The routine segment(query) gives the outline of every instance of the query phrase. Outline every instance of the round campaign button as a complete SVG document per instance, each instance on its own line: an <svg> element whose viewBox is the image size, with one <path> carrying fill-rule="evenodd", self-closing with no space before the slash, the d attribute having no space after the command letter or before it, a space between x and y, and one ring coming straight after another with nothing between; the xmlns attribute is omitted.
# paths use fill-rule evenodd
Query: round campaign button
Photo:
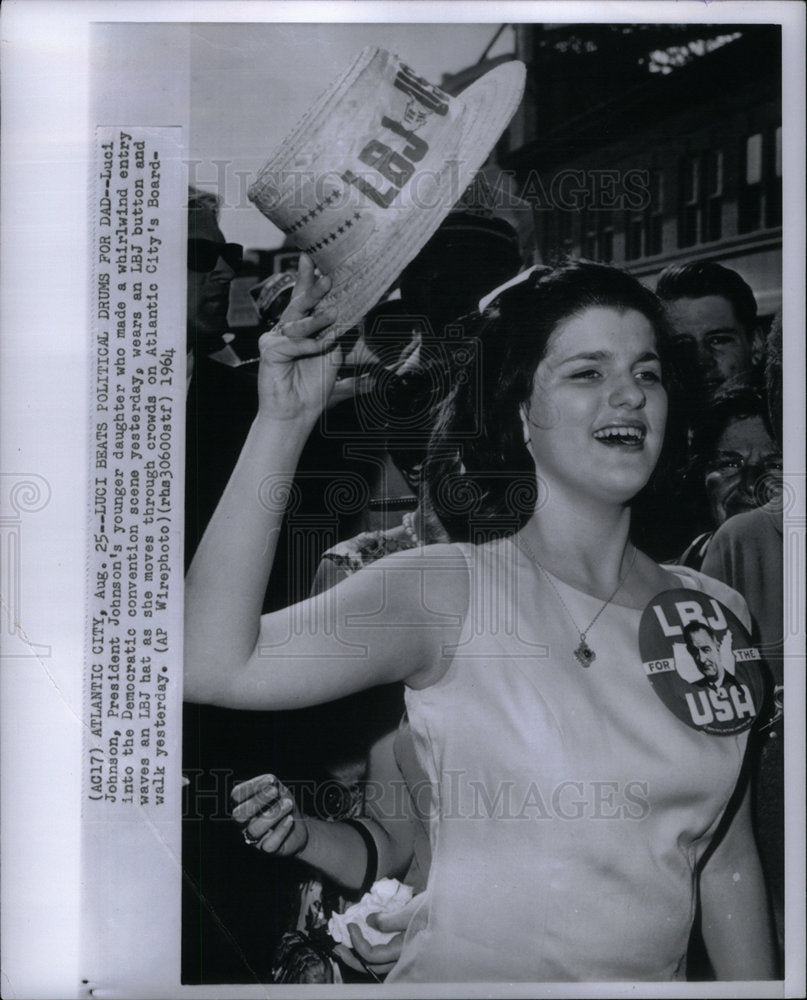
<svg viewBox="0 0 807 1000"><path fill-rule="evenodd" d="M639 645L645 673L659 698L683 722L694 729L713 735L730 735L739 733L751 727L761 707L765 691L764 668L760 653L752 644L748 631L732 612L717 600L702 592L688 589L675 589L660 593L645 607L640 624Z"/></svg>

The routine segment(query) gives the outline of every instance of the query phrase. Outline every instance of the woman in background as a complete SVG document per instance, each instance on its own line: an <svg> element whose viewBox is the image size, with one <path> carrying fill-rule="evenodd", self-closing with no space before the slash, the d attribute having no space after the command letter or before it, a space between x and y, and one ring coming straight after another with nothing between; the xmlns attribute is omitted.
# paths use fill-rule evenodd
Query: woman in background
<svg viewBox="0 0 807 1000"><path fill-rule="evenodd" d="M767 402L760 392L750 387L738 387L719 393L696 421L691 447L692 456L683 479L690 489L683 501L692 509L692 522L701 524L705 529L694 538L676 562L694 569L701 568L715 530L736 514L749 512L777 499L781 492L782 454L768 411Z"/></svg>

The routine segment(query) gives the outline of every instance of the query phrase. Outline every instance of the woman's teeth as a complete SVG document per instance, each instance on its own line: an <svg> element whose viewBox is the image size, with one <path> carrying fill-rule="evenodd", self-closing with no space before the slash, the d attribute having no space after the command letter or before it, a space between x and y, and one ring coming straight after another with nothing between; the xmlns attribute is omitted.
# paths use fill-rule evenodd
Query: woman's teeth
<svg viewBox="0 0 807 1000"><path fill-rule="evenodd" d="M600 429L594 433L595 439L607 445L621 445L638 446L642 444L645 436L645 432L642 428L630 426L611 426Z"/></svg>

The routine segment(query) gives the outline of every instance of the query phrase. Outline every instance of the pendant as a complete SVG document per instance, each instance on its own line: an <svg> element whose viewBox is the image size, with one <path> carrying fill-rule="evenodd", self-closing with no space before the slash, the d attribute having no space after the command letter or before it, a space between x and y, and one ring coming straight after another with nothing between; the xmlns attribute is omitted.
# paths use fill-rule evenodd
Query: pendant
<svg viewBox="0 0 807 1000"><path fill-rule="evenodd" d="M583 633L579 646L574 651L574 655L582 666L588 668L596 658L596 654L587 643Z"/></svg>

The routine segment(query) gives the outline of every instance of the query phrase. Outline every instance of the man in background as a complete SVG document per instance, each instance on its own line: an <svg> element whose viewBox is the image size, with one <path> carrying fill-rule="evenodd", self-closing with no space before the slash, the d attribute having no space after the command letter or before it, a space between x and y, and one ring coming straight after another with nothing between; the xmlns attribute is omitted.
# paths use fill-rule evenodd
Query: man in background
<svg viewBox="0 0 807 1000"><path fill-rule="evenodd" d="M206 356L223 346L222 335L226 332L230 285L242 256L241 245L226 242L217 222L219 203L217 195L190 188L188 200L187 311L187 346L190 378L194 358Z"/></svg>
<svg viewBox="0 0 807 1000"><path fill-rule="evenodd" d="M228 479L257 407L256 374L221 363L216 356L225 346L230 285L242 258L242 246L227 242L217 222L219 202L217 195L190 188L188 203L187 291L187 344L186 499L185 562L187 566Z"/></svg>
<svg viewBox="0 0 807 1000"><path fill-rule="evenodd" d="M757 319L757 304L751 288L738 273L713 261L700 261L669 266L660 275L656 291L664 303L673 332L673 341L680 354L683 371L690 372L694 369L697 375L697 384L694 388L694 399L702 404L718 390L753 382L763 356L764 343Z"/></svg>

